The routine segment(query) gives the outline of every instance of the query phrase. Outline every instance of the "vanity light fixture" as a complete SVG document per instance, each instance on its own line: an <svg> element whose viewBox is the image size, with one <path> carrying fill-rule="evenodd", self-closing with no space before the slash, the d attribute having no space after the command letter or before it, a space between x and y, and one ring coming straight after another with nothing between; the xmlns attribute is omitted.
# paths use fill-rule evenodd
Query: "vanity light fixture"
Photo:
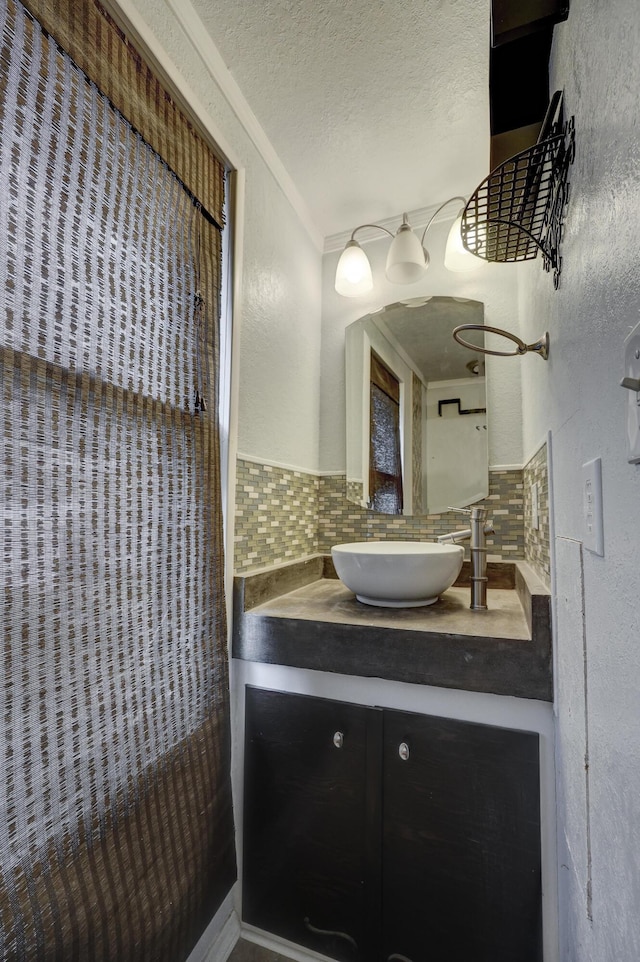
<svg viewBox="0 0 640 962"><path fill-rule="evenodd" d="M427 224L419 240L408 220L408 215L404 212L402 223L394 234L385 227L375 224L363 224L355 228L338 262L335 280L335 290L343 296L354 297L369 293L373 288L373 277L370 263L366 254L355 238L357 232L368 227L385 232L392 238L387 256L385 274L389 282L397 284L410 284L419 281L425 273L430 261L429 253L424 246L426 234L437 215L450 203L458 202L461 206L448 235L444 260L445 269L455 272L464 272L482 267L486 261L467 250L463 243L460 230L466 199L460 195L446 200L434 213Z"/></svg>

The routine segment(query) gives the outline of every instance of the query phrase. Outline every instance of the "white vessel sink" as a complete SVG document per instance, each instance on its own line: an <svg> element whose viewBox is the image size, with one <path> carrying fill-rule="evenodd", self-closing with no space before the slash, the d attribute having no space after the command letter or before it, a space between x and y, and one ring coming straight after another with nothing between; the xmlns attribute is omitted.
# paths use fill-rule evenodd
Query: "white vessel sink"
<svg viewBox="0 0 640 962"><path fill-rule="evenodd" d="M393 541L361 542L334 545L331 550L335 569L342 582L355 593L358 600L367 604L384 607L413 607L429 605L437 601L440 594L454 583L462 567L464 550L460 545L448 544Z"/></svg>

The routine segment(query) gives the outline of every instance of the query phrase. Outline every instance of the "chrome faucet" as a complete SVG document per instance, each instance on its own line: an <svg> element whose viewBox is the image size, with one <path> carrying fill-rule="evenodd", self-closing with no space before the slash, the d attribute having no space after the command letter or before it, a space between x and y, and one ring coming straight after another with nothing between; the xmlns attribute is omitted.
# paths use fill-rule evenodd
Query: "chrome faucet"
<svg viewBox="0 0 640 962"><path fill-rule="evenodd" d="M436 540L440 543L455 543L470 539L471 570L471 598L470 609L475 610L487 610L486 598L487 592L487 560L486 535L494 533L493 521L487 521L488 509L483 506L474 506L468 509L452 508L447 509L470 516L471 526L466 529L439 536Z"/></svg>

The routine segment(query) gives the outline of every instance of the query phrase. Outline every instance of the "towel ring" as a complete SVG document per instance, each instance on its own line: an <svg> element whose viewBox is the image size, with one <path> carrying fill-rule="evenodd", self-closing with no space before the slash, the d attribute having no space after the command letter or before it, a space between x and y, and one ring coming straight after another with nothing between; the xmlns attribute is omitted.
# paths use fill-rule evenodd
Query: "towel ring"
<svg viewBox="0 0 640 962"><path fill-rule="evenodd" d="M535 342L528 345L513 333L497 328L486 325L472 324L464 324L456 327L452 332L455 340L464 347L481 353L504 357L524 355L529 352L536 353L546 361L549 357L549 336L548 331ZM474 330L485 331L505 337L517 344L516 350L503 352L491 350L465 341L460 335L461 331Z"/></svg>

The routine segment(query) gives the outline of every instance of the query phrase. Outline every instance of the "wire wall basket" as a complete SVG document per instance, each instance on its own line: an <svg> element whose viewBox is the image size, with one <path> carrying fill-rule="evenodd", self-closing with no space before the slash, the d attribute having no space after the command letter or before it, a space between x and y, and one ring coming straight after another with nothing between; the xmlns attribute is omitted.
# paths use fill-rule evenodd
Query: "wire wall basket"
<svg viewBox="0 0 640 962"><path fill-rule="evenodd" d="M532 259L542 252L545 270L553 272L554 287L558 288L561 269L560 247L564 214L569 195L568 169L575 156L574 118L564 121L562 91L557 91L551 100L537 143L499 165L480 185L467 203L462 217L461 234L464 246L472 253L490 262L514 262Z"/></svg>

